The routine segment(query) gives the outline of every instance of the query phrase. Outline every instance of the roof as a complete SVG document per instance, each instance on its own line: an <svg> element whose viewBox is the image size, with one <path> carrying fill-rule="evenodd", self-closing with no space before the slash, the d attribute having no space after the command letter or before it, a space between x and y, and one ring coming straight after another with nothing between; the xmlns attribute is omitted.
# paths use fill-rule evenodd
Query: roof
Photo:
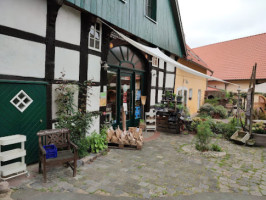
<svg viewBox="0 0 266 200"><path fill-rule="evenodd" d="M210 87L208 86L206 91L222 91L216 88Z"/></svg>
<svg viewBox="0 0 266 200"><path fill-rule="evenodd" d="M199 66L212 72L213 72L208 66L194 51L187 45L186 46L187 54L186 58L187 60L197 64Z"/></svg>
<svg viewBox="0 0 266 200"><path fill-rule="evenodd" d="M193 51L203 59L214 72L213 76L225 80L237 80L250 79L250 78L254 64L257 63L257 68L256 79L266 79L266 33L256 35L237 39L204 46L192 49Z"/></svg>

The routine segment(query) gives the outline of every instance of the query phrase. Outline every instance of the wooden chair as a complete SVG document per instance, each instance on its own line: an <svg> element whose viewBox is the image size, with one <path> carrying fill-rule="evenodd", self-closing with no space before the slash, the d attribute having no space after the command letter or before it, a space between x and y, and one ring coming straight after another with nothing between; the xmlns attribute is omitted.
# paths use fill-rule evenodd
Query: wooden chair
<svg viewBox="0 0 266 200"><path fill-rule="evenodd" d="M52 166L67 163L69 164L73 171L73 177L76 177L77 163L78 156L77 151L78 147L72 142L70 140L70 133L68 129L51 129L49 130L43 130L38 132L37 134L39 138L39 173L43 172L44 183L45 182L47 181L46 170L47 166ZM57 148L58 149L56 158L52 158L46 159L46 152L43 146L44 145L51 145L49 144L54 144ZM73 165L69 162L74 161Z"/></svg>

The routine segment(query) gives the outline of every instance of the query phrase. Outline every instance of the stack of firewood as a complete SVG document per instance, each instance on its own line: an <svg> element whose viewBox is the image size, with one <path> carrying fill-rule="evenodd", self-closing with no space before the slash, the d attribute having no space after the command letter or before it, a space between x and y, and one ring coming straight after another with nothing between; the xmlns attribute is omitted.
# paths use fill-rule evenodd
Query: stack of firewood
<svg viewBox="0 0 266 200"><path fill-rule="evenodd" d="M107 132L107 137L108 143L113 143L117 144L130 145L141 147L142 147L143 143L143 139L142 130L141 128L131 127L130 127L128 131L122 131L119 127L115 130L111 127L110 127Z"/></svg>

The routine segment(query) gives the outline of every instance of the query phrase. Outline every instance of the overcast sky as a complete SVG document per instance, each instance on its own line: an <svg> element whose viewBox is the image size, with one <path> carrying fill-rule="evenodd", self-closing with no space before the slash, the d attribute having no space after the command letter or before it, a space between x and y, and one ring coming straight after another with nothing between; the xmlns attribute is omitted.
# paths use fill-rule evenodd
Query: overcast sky
<svg viewBox="0 0 266 200"><path fill-rule="evenodd" d="M266 32L266 0L178 0L181 13L181 16L186 42L191 48L202 46L219 42L249 36Z"/></svg>

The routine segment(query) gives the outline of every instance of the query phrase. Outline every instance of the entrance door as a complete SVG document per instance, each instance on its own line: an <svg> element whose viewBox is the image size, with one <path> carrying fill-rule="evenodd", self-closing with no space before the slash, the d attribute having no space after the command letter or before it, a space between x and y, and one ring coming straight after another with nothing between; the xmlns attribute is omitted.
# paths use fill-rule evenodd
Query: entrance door
<svg viewBox="0 0 266 200"><path fill-rule="evenodd" d="M25 160L27 164L37 162L38 160L38 139L36 133L40 130L46 129L46 87L43 83L38 84L25 82L15 82L0 82L0 137L18 134L26 135L27 139L25 146L27 154ZM2 152L9 148L13 148L16 146L20 147L20 144L18 145L2 147Z"/></svg>
<svg viewBox="0 0 266 200"><path fill-rule="evenodd" d="M134 111L133 99L135 98L133 87L133 78L132 74L125 73L121 73L120 82L120 87L121 85L120 92L121 99L120 108L120 123L122 126L123 112L124 110L126 117L126 126L128 127L133 126L134 116L133 117Z"/></svg>
<svg viewBox="0 0 266 200"><path fill-rule="evenodd" d="M198 93L198 111L200 109L201 103L201 90L199 88Z"/></svg>

